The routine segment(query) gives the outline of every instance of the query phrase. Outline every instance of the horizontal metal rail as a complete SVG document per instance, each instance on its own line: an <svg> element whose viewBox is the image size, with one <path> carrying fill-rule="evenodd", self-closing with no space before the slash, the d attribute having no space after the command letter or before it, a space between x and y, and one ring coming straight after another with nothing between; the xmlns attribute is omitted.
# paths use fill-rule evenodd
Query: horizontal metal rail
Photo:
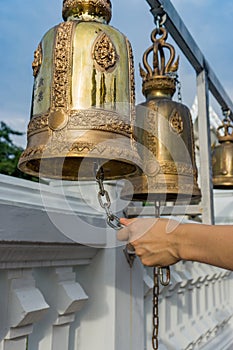
<svg viewBox="0 0 233 350"><path fill-rule="evenodd" d="M174 7L170 1L171 0L146 0L151 8L151 12L155 18L158 13L164 11L167 17L166 19L165 26L175 41L197 73L198 75L201 71L205 70L208 79L208 83L209 89L224 111L225 110L230 109L231 113L230 117L233 121L233 103L221 84L214 72L207 61L193 38Z"/></svg>
<svg viewBox="0 0 233 350"><path fill-rule="evenodd" d="M160 216L181 216L185 215L190 216L194 216L201 215L202 213L202 207L198 205L177 205L175 206L160 206ZM144 216L148 216L152 217L155 216L156 210L156 208L152 205L150 206L146 206L134 207L128 206L124 211L124 215L127 217Z"/></svg>

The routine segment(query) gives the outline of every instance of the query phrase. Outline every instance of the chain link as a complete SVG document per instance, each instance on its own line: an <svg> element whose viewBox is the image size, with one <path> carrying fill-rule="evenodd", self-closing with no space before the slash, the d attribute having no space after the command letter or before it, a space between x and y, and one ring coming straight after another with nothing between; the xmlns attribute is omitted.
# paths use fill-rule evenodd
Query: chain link
<svg viewBox="0 0 233 350"><path fill-rule="evenodd" d="M110 208L111 206L111 202L109 194L107 190L105 190L104 185L104 174L103 167L99 168L97 164L95 162L95 166L96 180L99 186L98 199L100 205L105 211L107 218L107 222L110 227L116 230L120 230L122 227L120 220L117 216L113 214Z"/></svg>
<svg viewBox="0 0 233 350"><path fill-rule="evenodd" d="M152 342L152 346L153 350L158 350L158 343L159 321L159 277L160 279L160 283L164 285L168 284L170 280L170 272L169 267L166 267L167 271L166 280L163 280L163 276L161 279L162 272L162 268L153 267L153 277L154 281L153 292L153 321ZM104 172L102 167L98 168L97 164L95 164L96 180L99 186L98 199L100 206L105 210L107 218L107 222L110 227L116 230L120 230L122 227L120 220L116 215L114 215L110 209L111 203L110 197L108 191L105 190L104 183ZM158 217L160 216L160 203L155 201L155 216ZM134 251L132 251L133 256L132 261L129 261L131 267L133 262L135 255Z"/></svg>
<svg viewBox="0 0 233 350"><path fill-rule="evenodd" d="M177 91L178 102L182 103L182 99L181 88L181 83L178 77L178 74L176 77Z"/></svg>
<svg viewBox="0 0 233 350"><path fill-rule="evenodd" d="M158 348L158 343L159 323L159 312L158 308L159 290L159 272L160 272L158 267L154 267L153 270L153 278L154 282L153 291L153 299L152 318L153 323L152 338L152 348L155 350L159 349ZM158 218L160 217L160 201L155 201L154 206L155 204L155 217Z"/></svg>
<svg viewBox="0 0 233 350"><path fill-rule="evenodd" d="M177 89L177 94L178 102L182 103L182 99L181 86L181 82L180 82L178 74L173 72L170 72L166 74L166 75L175 80L176 85Z"/></svg>
<svg viewBox="0 0 233 350"><path fill-rule="evenodd" d="M152 348L155 350L159 349L158 348L158 342L159 322L159 312L158 308L159 300L159 281L158 268L154 266L153 271L154 284L153 289L153 322L152 341Z"/></svg>

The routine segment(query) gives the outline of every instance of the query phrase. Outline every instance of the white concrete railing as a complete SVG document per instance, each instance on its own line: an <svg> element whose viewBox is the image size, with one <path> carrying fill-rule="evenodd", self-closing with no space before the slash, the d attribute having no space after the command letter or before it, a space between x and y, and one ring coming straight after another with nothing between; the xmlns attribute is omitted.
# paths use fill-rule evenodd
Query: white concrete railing
<svg viewBox="0 0 233 350"><path fill-rule="evenodd" d="M1 295L0 312L1 316L0 327L0 350L7 350L46 349L68 349L70 326L74 321L76 313L83 307L88 297L81 285L76 280L76 275L73 266L88 265L98 251L95 245L104 246L106 242L106 235L103 229L99 234L98 239L85 229L85 245L77 243L84 240L84 233L76 239L69 222L78 210L80 227L73 227L79 233L80 229L94 226L82 224L82 219L88 215L89 222L93 225L101 220L101 215L97 213L92 215L87 205L76 197L64 196L61 191L48 186L0 175L0 209L1 217L0 240L0 283ZM63 232L59 228L60 221L64 221L71 232Z"/></svg>
<svg viewBox="0 0 233 350"><path fill-rule="evenodd" d="M187 262L182 262L171 268L172 281L170 286L165 288L161 289L159 302L160 318L160 349L174 350L183 349L228 349L228 346L233 344L232 324L233 302L231 297L232 281L230 277L230 272L203 264ZM145 302L147 329L151 329L151 298L146 295ZM147 349L150 349L151 340L148 331L146 340L147 344ZM148 286L148 276L146 273L147 284ZM152 280L148 289L151 289ZM215 342L220 345L215 347Z"/></svg>
<svg viewBox="0 0 233 350"><path fill-rule="evenodd" d="M104 228L104 216L95 206L94 200L85 203L80 197L80 193L75 194L71 187L64 191L58 188L29 182L0 175L0 291L1 295L0 310L0 350L73 350L85 350L94 348L98 350L136 350L151 349L152 295L153 282L150 268L145 269L137 258L132 269L128 264L123 253L122 247L114 248L115 240L113 231ZM159 334L160 338L159 350L204 349L230 350L233 345L233 331L232 327L233 303L231 296L232 280L229 272L202 264L187 262L181 262L172 268L172 283L167 287L161 288L159 308L160 320ZM83 190L93 195L94 187ZM113 195L114 188L109 188Z"/></svg>

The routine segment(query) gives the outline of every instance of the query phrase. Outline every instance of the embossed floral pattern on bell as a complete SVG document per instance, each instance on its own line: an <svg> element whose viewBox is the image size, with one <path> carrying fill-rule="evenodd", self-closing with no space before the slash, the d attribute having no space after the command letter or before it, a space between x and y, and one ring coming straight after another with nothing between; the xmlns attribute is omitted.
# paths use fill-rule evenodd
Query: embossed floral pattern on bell
<svg viewBox="0 0 233 350"><path fill-rule="evenodd" d="M33 72L34 77L36 77L39 71L42 61L42 51L41 42L38 46L38 47L34 53L34 60L32 64Z"/></svg>
<svg viewBox="0 0 233 350"><path fill-rule="evenodd" d="M95 63L96 68L100 70L101 71L108 71L113 70L116 65L117 59L118 59L118 55L116 51L116 49L113 43L106 33L102 32L96 40L96 41L93 46L93 56Z"/></svg>
<svg viewBox="0 0 233 350"><path fill-rule="evenodd" d="M178 134L182 133L184 128L183 127L183 122L182 118L177 111L174 111L174 112L171 116L169 120L170 125L171 129L172 130Z"/></svg>

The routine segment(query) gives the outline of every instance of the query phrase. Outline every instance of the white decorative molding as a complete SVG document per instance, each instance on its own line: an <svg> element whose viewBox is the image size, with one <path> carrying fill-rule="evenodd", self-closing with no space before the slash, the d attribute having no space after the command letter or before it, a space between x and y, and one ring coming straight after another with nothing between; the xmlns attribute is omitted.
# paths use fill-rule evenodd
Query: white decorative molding
<svg viewBox="0 0 233 350"><path fill-rule="evenodd" d="M69 266L82 265L89 264L98 251L98 249L93 247L84 246L76 243L63 244L51 243L33 243L0 242L0 271L4 269L29 268L42 267Z"/></svg>
<svg viewBox="0 0 233 350"><path fill-rule="evenodd" d="M26 342L28 335L32 333L34 324L40 320L48 311L49 307L39 289L35 287L35 281L32 274L32 270L27 270L20 269L16 270L11 270L5 272L5 276L1 276L1 282L5 281L5 293L2 293L1 298L5 305L1 305L1 325L0 334L1 332L0 346L1 350L8 350L13 349L22 350L26 350Z"/></svg>
<svg viewBox="0 0 233 350"><path fill-rule="evenodd" d="M37 283L40 287L46 300L50 306L50 311L43 321L37 325L35 336L33 333L29 338L29 346L33 349L35 348L39 350L54 349L59 350L68 349L70 328L71 324L74 322L76 313L80 311L88 300L88 296L83 289L80 284L76 282L76 277L71 267L59 267L61 268L38 269L34 272ZM42 335L43 335L43 339L41 340Z"/></svg>
<svg viewBox="0 0 233 350"><path fill-rule="evenodd" d="M0 241L40 242L55 243L80 243L89 246L104 246L106 243L106 230L104 226L105 221L103 213L95 210L79 198L75 192L72 197L71 193L68 195L63 187L51 187L47 185L32 182L3 175L0 174L0 202L1 220ZM98 234L96 233L98 227Z"/></svg>

